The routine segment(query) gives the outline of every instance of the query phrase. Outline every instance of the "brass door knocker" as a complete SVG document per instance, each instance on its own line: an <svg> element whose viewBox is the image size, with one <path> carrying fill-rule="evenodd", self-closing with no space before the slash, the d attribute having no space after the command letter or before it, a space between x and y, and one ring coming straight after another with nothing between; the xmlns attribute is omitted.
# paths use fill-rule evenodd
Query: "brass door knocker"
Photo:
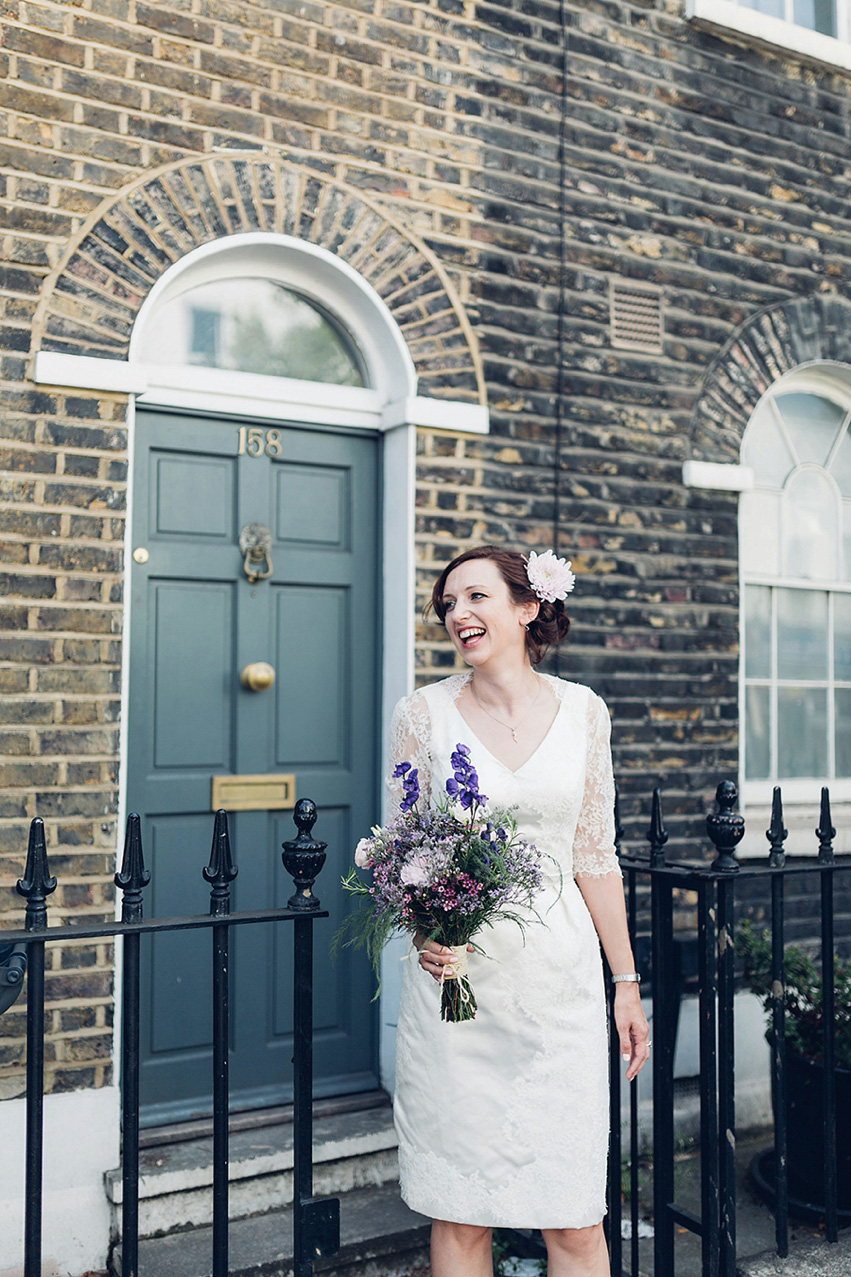
<svg viewBox="0 0 851 1277"><path fill-rule="evenodd" d="M247 578L252 584L271 575L273 570L271 556L272 535L269 529L258 523L252 523L244 526L239 535L239 548L244 558L243 569Z"/></svg>

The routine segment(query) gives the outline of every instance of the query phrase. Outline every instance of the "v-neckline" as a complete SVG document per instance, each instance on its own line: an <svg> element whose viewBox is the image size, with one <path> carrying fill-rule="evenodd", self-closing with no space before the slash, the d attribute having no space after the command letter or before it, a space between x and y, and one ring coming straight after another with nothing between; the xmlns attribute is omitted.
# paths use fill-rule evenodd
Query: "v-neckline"
<svg viewBox="0 0 851 1277"><path fill-rule="evenodd" d="M564 703L564 698L555 693L557 701L557 711L547 731L535 749L523 763L515 769L511 768L500 759L485 745L460 711L457 696L452 698L452 708L464 726L468 730L478 746L496 763L508 774L514 776L519 774L541 751L553 732L561 714ZM469 680L470 676L468 678L459 690L458 695Z"/></svg>

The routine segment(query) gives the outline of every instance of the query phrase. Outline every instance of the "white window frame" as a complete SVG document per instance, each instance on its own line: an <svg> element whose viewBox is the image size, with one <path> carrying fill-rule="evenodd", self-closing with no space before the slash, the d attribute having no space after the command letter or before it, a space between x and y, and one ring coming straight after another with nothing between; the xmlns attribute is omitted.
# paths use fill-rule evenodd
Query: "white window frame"
<svg viewBox="0 0 851 1277"><path fill-rule="evenodd" d="M752 42L793 52L801 59L845 70L851 70L851 0L836 0L837 37L832 37L783 19L776 18L731 0L686 0L686 17L695 24L709 28L722 35L732 32L749 38ZM791 0L787 0L787 9L791 7Z"/></svg>
<svg viewBox="0 0 851 1277"><path fill-rule="evenodd" d="M769 850L764 831L768 828L773 788L780 785L784 807L784 822L790 834L785 848L792 855L816 855L817 843L814 833L818 820L821 785L827 784L830 790L833 823L837 830L835 845L837 852L848 852L851 848L851 778L786 778L750 780L745 778L746 752L745 681L745 586L764 585L774 588L803 588L834 596L838 593L851 594L851 580L811 580L782 575L770 577L744 571L740 554L739 586L740 594L740 637L739 702L740 743L739 756L739 788L747 833L738 853L743 858L764 858ZM767 400L792 392L808 393L834 399L851 412L851 366L825 363L793 370L773 383L761 398L751 415L754 419ZM742 488L759 487L750 468L738 467L747 470L748 481ZM832 730L833 714L829 706L828 721ZM741 546L744 531L740 522L739 538ZM829 740L829 757L834 752Z"/></svg>

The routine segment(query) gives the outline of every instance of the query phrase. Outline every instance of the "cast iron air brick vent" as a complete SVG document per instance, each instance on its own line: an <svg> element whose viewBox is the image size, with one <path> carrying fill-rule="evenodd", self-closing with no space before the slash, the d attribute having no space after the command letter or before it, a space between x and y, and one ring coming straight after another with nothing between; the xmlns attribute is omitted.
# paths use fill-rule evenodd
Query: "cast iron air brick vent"
<svg viewBox="0 0 851 1277"><path fill-rule="evenodd" d="M661 293L657 288L612 280L610 288L610 308L611 342L613 347L656 353L663 353L663 318Z"/></svg>

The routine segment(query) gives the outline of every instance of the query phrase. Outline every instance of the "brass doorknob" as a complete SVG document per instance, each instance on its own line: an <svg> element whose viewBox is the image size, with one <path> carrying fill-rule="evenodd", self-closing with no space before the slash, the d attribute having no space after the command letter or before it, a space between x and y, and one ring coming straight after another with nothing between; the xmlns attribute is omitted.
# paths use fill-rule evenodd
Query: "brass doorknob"
<svg viewBox="0 0 851 1277"><path fill-rule="evenodd" d="M266 662L254 662L245 666L241 672L240 679L243 686L252 691L264 691L273 685L275 680L275 669Z"/></svg>

